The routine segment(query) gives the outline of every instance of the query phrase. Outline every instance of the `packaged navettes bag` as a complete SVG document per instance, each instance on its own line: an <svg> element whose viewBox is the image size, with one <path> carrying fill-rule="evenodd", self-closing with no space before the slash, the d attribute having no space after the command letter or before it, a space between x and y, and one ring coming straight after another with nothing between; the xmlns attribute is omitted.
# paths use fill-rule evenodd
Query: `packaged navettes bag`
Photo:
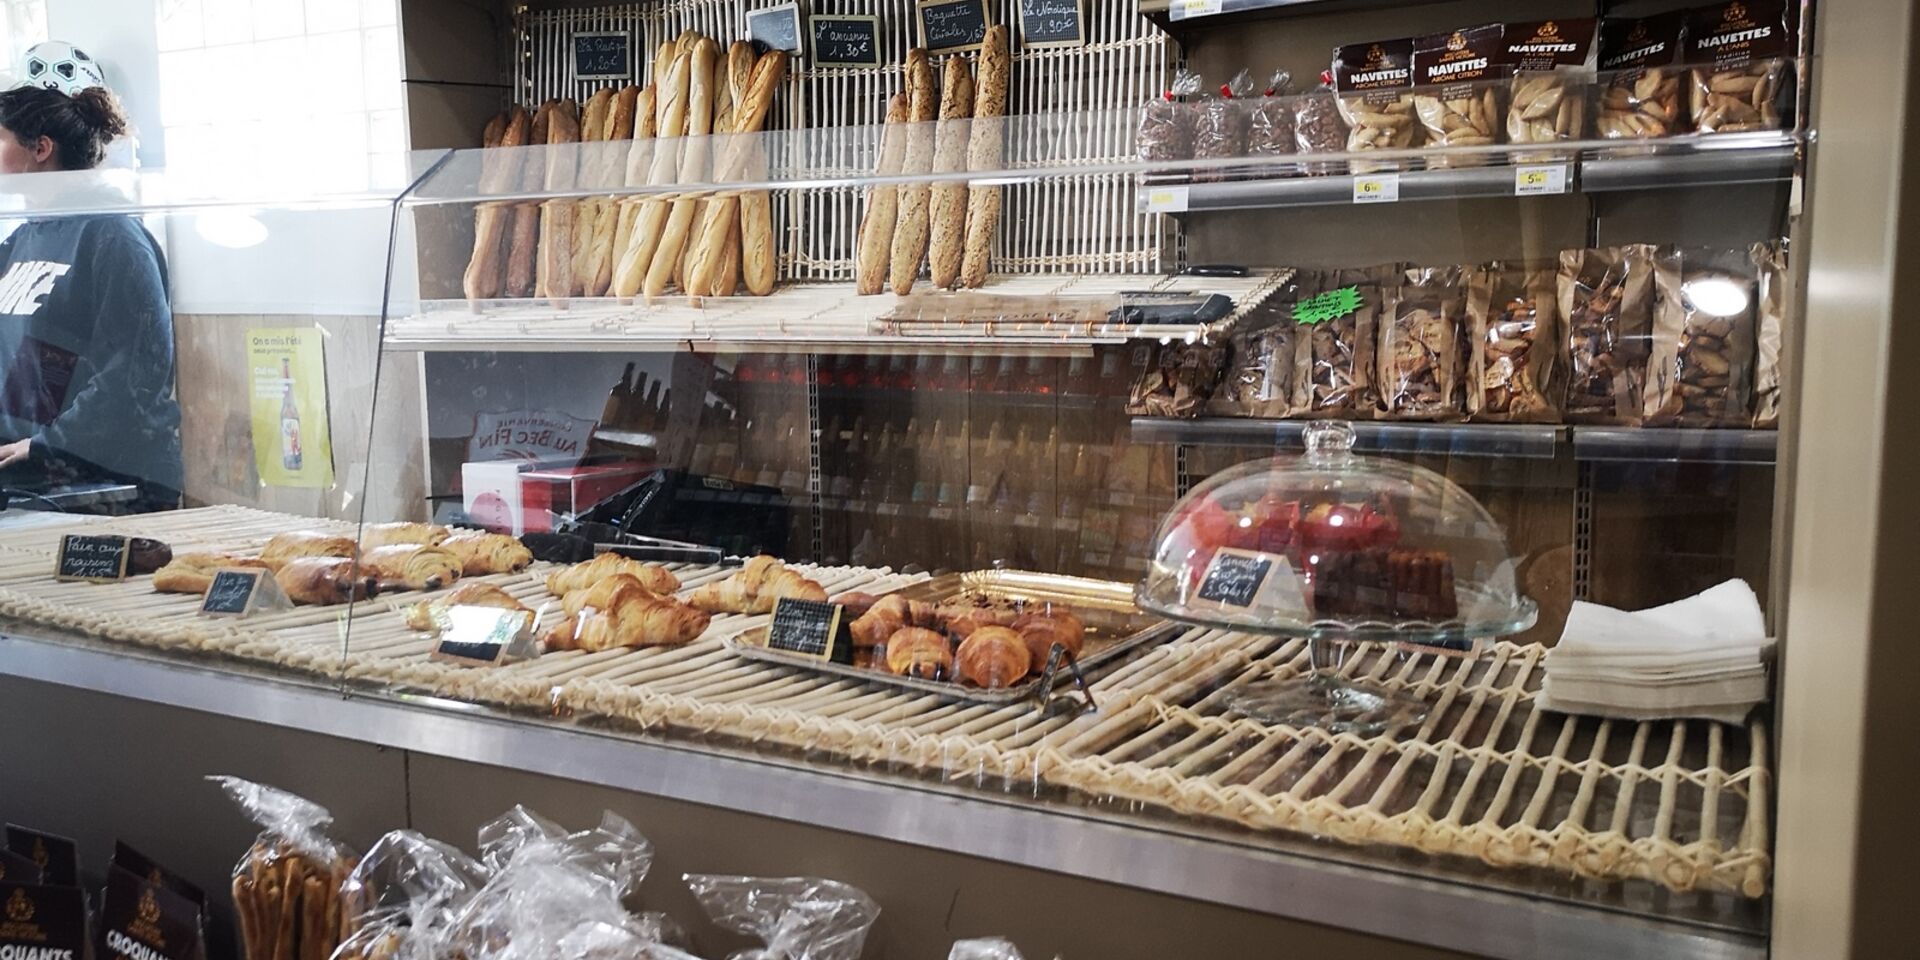
<svg viewBox="0 0 1920 960"><path fill-rule="evenodd" d="M1504 85L1495 81L1505 78L1508 68L1500 54L1503 31L1500 24L1489 24L1429 35L1418 40L1413 56L1414 81L1417 86L1414 101L1429 144L1444 147L1483 146L1496 144L1503 114ZM1484 156L1470 155L1462 157L1435 158L1430 166L1467 166L1484 164Z"/></svg>
<svg viewBox="0 0 1920 960"><path fill-rule="evenodd" d="M1596 22L1591 17L1506 24L1501 42L1502 58L1513 75L1505 123L1509 143L1547 143L1581 138L1585 134L1586 98L1584 72L1593 69Z"/></svg>
<svg viewBox="0 0 1920 960"><path fill-rule="evenodd" d="M1599 65L1602 79L1595 130L1601 138L1616 139L1656 138L1686 131L1687 117L1681 107L1681 31L1685 13L1677 11L1639 19L1606 18L1601 24Z"/></svg>
<svg viewBox="0 0 1920 960"><path fill-rule="evenodd" d="M1782 103L1793 50L1784 0L1733 0L1689 11L1686 27L1687 59L1690 65L1690 108L1694 129L1702 133L1778 130L1782 125Z"/></svg>

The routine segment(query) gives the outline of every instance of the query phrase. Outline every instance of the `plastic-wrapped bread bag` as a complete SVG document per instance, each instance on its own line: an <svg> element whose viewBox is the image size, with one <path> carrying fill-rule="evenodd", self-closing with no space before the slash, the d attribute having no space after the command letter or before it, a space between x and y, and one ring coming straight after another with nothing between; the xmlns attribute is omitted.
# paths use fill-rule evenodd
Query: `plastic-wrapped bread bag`
<svg viewBox="0 0 1920 960"><path fill-rule="evenodd" d="M858 960L868 932L879 913L879 907L861 890L837 881L809 878L767 878L689 874L683 879L716 926L760 939L765 946L732 953L727 960Z"/></svg>
<svg viewBox="0 0 1920 960"><path fill-rule="evenodd" d="M1346 148L1347 130L1333 86L1333 75L1331 70L1322 72L1318 87L1294 99L1294 132L1298 153L1302 155L1340 153ZM1341 165L1334 163L1302 164L1303 172L1312 175L1326 175L1342 173Z"/></svg>
<svg viewBox="0 0 1920 960"><path fill-rule="evenodd" d="M1461 340L1465 311L1465 295L1459 267L1407 269L1400 283L1389 291L1386 311L1380 322L1378 390L1385 418L1401 420L1458 420L1464 409L1463 375L1466 357Z"/></svg>
<svg viewBox="0 0 1920 960"><path fill-rule="evenodd" d="M1505 124L1509 143L1548 143L1579 139L1585 134L1587 72L1594 68L1596 21L1591 17L1506 24L1502 40L1502 56L1513 74Z"/></svg>
<svg viewBox="0 0 1920 960"><path fill-rule="evenodd" d="M1469 277L1467 306L1471 351L1467 382L1467 413L1472 420L1491 422L1558 422L1561 387L1557 360L1559 336L1555 262L1494 262L1474 269Z"/></svg>
<svg viewBox="0 0 1920 960"><path fill-rule="evenodd" d="M1144 161L1169 161L1190 159L1193 155L1194 111L1189 99L1201 89L1202 80L1198 74L1181 68L1165 93L1143 105L1136 137L1136 147L1139 158Z"/></svg>
<svg viewBox="0 0 1920 960"><path fill-rule="evenodd" d="M354 854L325 834L333 819L324 807L276 788L231 777L211 777L261 829L261 833L233 870L232 889L245 960L325 960L339 945L343 911L339 895L342 883L356 864Z"/></svg>
<svg viewBox="0 0 1920 960"><path fill-rule="evenodd" d="M1703 133L1775 130L1782 128L1782 105L1793 49L1785 0L1730 0L1689 11L1686 26L1687 60L1690 64L1689 103L1694 130Z"/></svg>
<svg viewBox="0 0 1920 960"><path fill-rule="evenodd" d="M652 861L652 845L627 822L608 812L597 828L570 834L521 806L483 827L479 835L483 859L495 870L485 886L468 901L454 922L447 946L470 960L516 960L555 956L554 945L576 930L598 924L639 930L621 902L638 887Z"/></svg>
<svg viewBox="0 0 1920 960"><path fill-rule="evenodd" d="M1781 400L1781 386L1785 373L1782 362L1783 346L1788 337L1788 314L1790 274L1788 270L1787 241L1783 238L1775 241L1754 244L1750 252L1757 269L1757 301L1756 360L1754 379L1754 427L1771 430L1777 426Z"/></svg>
<svg viewBox="0 0 1920 960"><path fill-rule="evenodd" d="M1348 127L1347 148L1349 152L1404 149L1417 145L1419 134L1414 105L1412 60L1413 38L1341 46L1335 53L1333 76L1341 116ZM1401 164L1389 162L1377 163L1355 161L1351 166L1355 173L1397 168Z"/></svg>
<svg viewBox="0 0 1920 960"><path fill-rule="evenodd" d="M1557 286L1560 315L1567 344L1568 380L1564 410L1568 422L1637 425L1642 417L1642 400L1651 335L1654 294L1654 248L1644 243L1619 247L1561 250Z"/></svg>
<svg viewBox="0 0 1920 960"><path fill-rule="evenodd" d="M996 938L978 938L956 941L951 948L948 960L1024 960L1023 956L1017 948L1009 939Z"/></svg>
<svg viewBox="0 0 1920 960"><path fill-rule="evenodd" d="M1755 276L1750 250L1704 250L1668 247L1660 249L1655 266L1655 325L1645 390L1645 421L1648 426L1748 426L1752 416L1751 400L1754 352Z"/></svg>
<svg viewBox="0 0 1920 960"><path fill-rule="evenodd" d="M1253 81L1248 71L1242 70L1218 89L1217 94L1203 98L1194 105L1193 147L1192 155L1195 160L1229 159L1245 157L1248 151L1249 114L1247 108L1253 89ZM1224 178L1224 171L1212 169L1197 174L1196 179L1219 180Z"/></svg>
<svg viewBox="0 0 1920 960"><path fill-rule="evenodd" d="M1395 264L1371 268L1338 270L1326 275L1324 288L1300 300L1294 307L1296 354L1294 415L1313 418L1370 419L1377 414L1378 395L1374 381L1377 323L1382 313L1384 294L1403 267Z"/></svg>
<svg viewBox="0 0 1920 960"><path fill-rule="evenodd" d="M1294 154L1296 150L1294 103L1290 96L1292 88L1291 76L1285 69L1273 72L1260 97L1248 104L1247 154L1254 156L1281 156Z"/></svg>
<svg viewBox="0 0 1920 960"><path fill-rule="evenodd" d="M1602 21L1599 34L1600 85L1595 126L1598 136L1609 139L1634 139L1662 137L1686 131L1688 119L1682 108L1681 35L1684 13L1677 11L1638 19L1608 18Z"/></svg>
<svg viewBox="0 0 1920 960"><path fill-rule="evenodd" d="M1320 283L1315 272L1300 270L1237 326L1231 338L1230 362L1222 384L1209 410L1217 415L1269 418L1284 418L1292 412L1297 359L1297 345L1300 329L1293 321L1293 308L1305 292L1317 291Z"/></svg>
<svg viewBox="0 0 1920 960"><path fill-rule="evenodd" d="M332 960L384 960L392 958L427 960L440 954L456 917L487 879L487 869L457 848L412 831L390 831L372 846L339 888L343 907L341 943Z"/></svg>
<svg viewBox="0 0 1920 960"><path fill-rule="evenodd" d="M1504 111L1508 66L1500 54L1502 25L1488 24L1424 36L1417 42L1413 56L1416 110L1430 145L1444 147L1487 146L1498 142ZM1435 168L1484 165L1485 155L1437 156L1428 165Z"/></svg>

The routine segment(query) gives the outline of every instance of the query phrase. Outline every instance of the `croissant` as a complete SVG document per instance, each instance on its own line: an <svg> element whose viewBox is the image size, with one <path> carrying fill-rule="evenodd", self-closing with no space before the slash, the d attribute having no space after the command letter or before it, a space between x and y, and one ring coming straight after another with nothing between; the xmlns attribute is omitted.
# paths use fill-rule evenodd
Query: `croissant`
<svg viewBox="0 0 1920 960"><path fill-rule="evenodd" d="M690 604L704 611L746 614L762 614L770 612L778 599L827 600L825 588L772 557L758 556L748 560L741 570L725 580L700 586L687 600Z"/></svg>
<svg viewBox="0 0 1920 960"><path fill-rule="evenodd" d="M675 646L691 642L705 631L711 619L707 614L672 599L660 597L630 588L619 595L610 609L582 608L578 614L566 617L549 629L542 639L548 651L577 650L592 652L622 647Z"/></svg>
<svg viewBox="0 0 1920 960"><path fill-rule="evenodd" d="M966 682L986 689L998 689L1011 686L1025 677L1033 665L1026 641L1013 629L997 626L982 626L960 644L956 656L956 664L959 675Z"/></svg>
<svg viewBox="0 0 1920 960"><path fill-rule="evenodd" d="M406 609L405 622L410 629L421 631L432 631L436 629L433 612L457 606L475 606L514 610L527 610L525 606L499 586L481 581L471 581L461 584L444 596L434 600L417 602Z"/></svg>
<svg viewBox="0 0 1920 960"><path fill-rule="evenodd" d="M1084 645L1085 626L1079 618L1068 610L1055 608L1052 612L1023 615L1010 627L1022 636L1028 646L1032 669L1043 669L1056 645L1064 647L1071 658L1078 658Z"/></svg>
<svg viewBox="0 0 1920 960"><path fill-rule="evenodd" d="M374 547L366 552L362 562L369 573L382 583L414 590L428 590L441 588L455 582L461 575L461 563L453 553L438 547L402 544Z"/></svg>
<svg viewBox="0 0 1920 960"><path fill-rule="evenodd" d="M153 586L155 592L193 594L203 594L210 588L215 572L224 568L271 569L270 565L261 560L215 553L189 553L178 555L154 573Z"/></svg>
<svg viewBox="0 0 1920 960"><path fill-rule="evenodd" d="M500 534L472 531L465 531L453 534L439 543L439 547L453 553L460 562L463 576L472 576L513 572L530 565L533 560L532 552L516 538Z"/></svg>
<svg viewBox="0 0 1920 960"><path fill-rule="evenodd" d="M932 630L915 627L907 627L896 631L886 643L885 666L890 673L936 680L950 680L954 672L954 654L946 636Z"/></svg>
<svg viewBox="0 0 1920 960"><path fill-rule="evenodd" d="M893 634L909 625L910 608L906 599L897 595L891 595L873 604L869 610L851 622L849 628L856 646L869 647L886 646Z"/></svg>
<svg viewBox="0 0 1920 960"><path fill-rule="evenodd" d="M439 545L452 533L447 527L432 524L408 522L392 522L365 525L361 531L360 544L363 549L396 544Z"/></svg>
<svg viewBox="0 0 1920 960"><path fill-rule="evenodd" d="M680 589L680 582L671 572L660 566L644 563L613 553L602 553L587 561L556 571L547 577L547 587L550 593L563 597L572 592L592 586L600 580L624 572L634 577L650 592L663 596L671 594Z"/></svg>
<svg viewBox="0 0 1920 960"><path fill-rule="evenodd" d="M856 618L864 615L868 612L879 602L880 598L868 593L855 591L841 594L832 598L829 602L843 607Z"/></svg>
<svg viewBox="0 0 1920 960"><path fill-rule="evenodd" d="M278 534L269 540L262 551L260 559L276 569L288 561L306 557L326 557L349 558L356 556L356 545L351 537L304 531Z"/></svg>
<svg viewBox="0 0 1920 960"><path fill-rule="evenodd" d="M361 575L356 562L350 558L328 557L300 557L288 560L278 567L275 576L276 581L288 598L298 604L331 605L371 597L377 594L378 586L373 577Z"/></svg>
<svg viewBox="0 0 1920 960"><path fill-rule="evenodd" d="M562 606L566 616L575 616L584 609L609 610L622 602L625 594L635 592L649 596L656 596L630 574L620 573L602 579L590 587L569 593L562 599Z"/></svg>

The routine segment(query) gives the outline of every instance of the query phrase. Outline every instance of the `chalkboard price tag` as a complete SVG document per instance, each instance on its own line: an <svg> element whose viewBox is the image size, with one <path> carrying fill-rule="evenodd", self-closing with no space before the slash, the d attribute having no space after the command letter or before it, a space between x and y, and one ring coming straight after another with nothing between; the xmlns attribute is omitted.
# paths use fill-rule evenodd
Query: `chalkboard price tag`
<svg viewBox="0 0 1920 960"><path fill-rule="evenodd" d="M434 619L441 632L429 659L468 665L493 665L526 658L531 654L533 613L529 611L463 605L434 610Z"/></svg>
<svg viewBox="0 0 1920 960"><path fill-rule="evenodd" d="M803 52L801 14L797 3L788 3L764 9L747 11L747 30L749 39L769 50L777 50L797 55Z"/></svg>
<svg viewBox="0 0 1920 960"><path fill-rule="evenodd" d="M1217 551L1202 580L1198 592L1198 599L1233 607L1250 608L1276 565L1274 558L1263 554L1223 548Z"/></svg>
<svg viewBox="0 0 1920 960"><path fill-rule="evenodd" d="M1030 48L1082 46L1087 42L1084 11L1085 0L1020 0L1020 10L1023 47Z"/></svg>
<svg viewBox="0 0 1920 960"><path fill-rule="evenodd" d="M203 599L200 614L211 617L242 616L260 609L288 609L291 605L270 571L260 569L235 568L217 570Z"/></svg>
<svg viewBox="0 0 1920 960"><path fill-rule="evenodd" d="M837 15L833 16L818 15L810 17L811 59L816 66L881 66L878 18L871 16Z"/></svg>
<svg viewBox="0 0 1920 960"><path fill-rule="evenodd" d="M103 536L67 535L61 540L56 569L56 579L65 581L116 582L125 579L130 551L128 537L113 535Z"/></svg>
<svg viewBox="0 0 1920 960"><path fill-rule="evenodd" d="M629 80L632 75L631 34L625 31L591 31L572 33L571 42L575 80L585 81L600 80Z"/></svg>
<svg viewBox="0 0 1920 960"><path fill-rule="evenodd" d="M840 605L824 602L782 598L777 601L768 630L766 645L769 649L780 650L826 661L850 660L851 649L840 644L841 626L844 610Z"/></svg>
<svg viewBox="0 0 1920 960"><path fill-rule="evenodd" d="M933 54L977 50L983 43L990 24L986 0L919 0L917 7L921 45Z"/></svg>

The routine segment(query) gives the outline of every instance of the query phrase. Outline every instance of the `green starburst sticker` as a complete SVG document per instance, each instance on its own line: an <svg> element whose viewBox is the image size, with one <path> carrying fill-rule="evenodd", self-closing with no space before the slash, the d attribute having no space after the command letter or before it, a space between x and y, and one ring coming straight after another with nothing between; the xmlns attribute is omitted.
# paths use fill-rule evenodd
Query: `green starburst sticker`
<svg viewBox="0 0 1920 960"><path fill-rule="evenodd" d="M1295 322L1302 325L1314 325L1348 316L1363 307L1362 298L1357 286L1347 286L1310 297L1295 304L1292 315Z"/></svg>

